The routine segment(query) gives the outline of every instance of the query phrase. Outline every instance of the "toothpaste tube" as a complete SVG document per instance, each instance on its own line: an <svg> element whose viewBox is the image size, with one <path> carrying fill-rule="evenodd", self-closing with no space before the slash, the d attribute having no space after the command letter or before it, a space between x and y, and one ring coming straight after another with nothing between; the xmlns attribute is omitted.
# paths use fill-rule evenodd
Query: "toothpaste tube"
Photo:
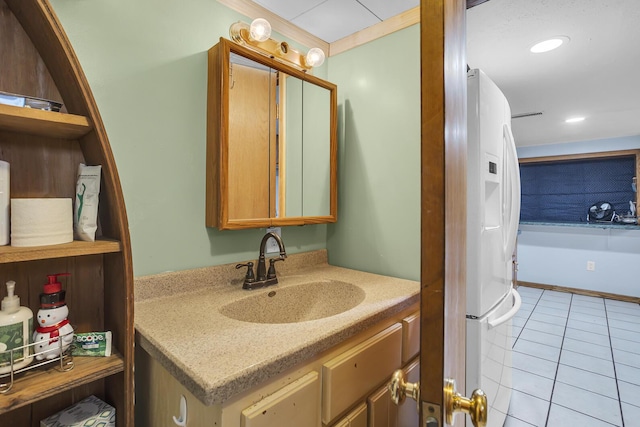
<svg viewBox="0 0 640 427"><path fill-rule="evenodd" d="M111 330L106 332L100 332L78 333L74 334L74 347L72 353L75 356L111 356L112 336Z"/></svg>

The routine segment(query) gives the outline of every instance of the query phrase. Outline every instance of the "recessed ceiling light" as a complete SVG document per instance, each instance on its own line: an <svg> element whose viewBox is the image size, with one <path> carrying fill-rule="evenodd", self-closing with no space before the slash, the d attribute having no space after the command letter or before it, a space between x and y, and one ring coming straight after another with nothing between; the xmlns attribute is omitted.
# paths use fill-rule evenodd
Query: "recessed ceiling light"
<svg viewBox="0 0 640 427"><path fill-rule="evenodd" d="M561 46L561 45L570 41L569 37L565 36L557 36L552 38L539 42L530 47L530 51L533 53L541 53L548 52L557 48Z"/></svg>
<svg viewBox="0 0 640 427"><path fill-rule="evenodd" d="M580 122L585 120L585 117L575 117L564 120L567 123L575 123Z"/></svg>

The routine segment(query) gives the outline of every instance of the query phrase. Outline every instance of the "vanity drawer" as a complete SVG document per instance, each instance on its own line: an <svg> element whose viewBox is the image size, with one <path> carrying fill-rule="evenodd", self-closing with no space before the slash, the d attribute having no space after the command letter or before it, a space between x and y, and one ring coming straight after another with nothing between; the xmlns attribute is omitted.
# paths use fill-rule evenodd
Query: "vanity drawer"
<svg viewBox="0 0 640 427"><path fill-rule="evenodd" d="M420 350L420 312L418 311L406 317L402 321L403 332L402 355L402 363L405 364L418 354Z"/></svg>
<svg viewBox="0 0 640 427"><path fill-rule="evenodd" d="M320 384L318 372L312 371L242 411L241 418L241 427L250 427L299 426L320 427L319 410Z"/></svg>
<svg viewBox="0 0 640 427"><path fill-rule="evenodd" d="M374 388L390 377L394 370L401 366L402 329L401 323L396 323L349 350L323 364L322 369L322 419L325 424L329 424L333 419L370 392Z"/></svg>

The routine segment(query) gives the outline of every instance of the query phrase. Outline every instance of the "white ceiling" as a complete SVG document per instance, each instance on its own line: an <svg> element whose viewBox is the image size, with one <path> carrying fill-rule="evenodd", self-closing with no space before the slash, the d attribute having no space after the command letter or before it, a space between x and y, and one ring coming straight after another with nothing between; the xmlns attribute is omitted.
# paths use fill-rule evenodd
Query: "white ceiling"
<svg viewBox="0 0 640 427"><path fill-rule="evenodd" d="M419 5L419 0L284 0L252 0L256 3L325 41L330 43L406 11Z"/></svg>
<svg viewBox="0 0 640 427"><path fill-rule="evenodd" d="M513 130L517 145L522 146L640 135L640 82L635 80L635 71L640 69L640 0L491 0L467 11L468 63L470 67L483 69L500 87L509 101L514 114L543 111L543 115L513 119ZM327 42L332 42L419 5L418 0L254 0L259 4ZM536 42L557 35L569 36L570 42L556 50L545 54L533 54L527 49ZM564 119L579 115L587 118L582 123L566 124Z"/></svg>

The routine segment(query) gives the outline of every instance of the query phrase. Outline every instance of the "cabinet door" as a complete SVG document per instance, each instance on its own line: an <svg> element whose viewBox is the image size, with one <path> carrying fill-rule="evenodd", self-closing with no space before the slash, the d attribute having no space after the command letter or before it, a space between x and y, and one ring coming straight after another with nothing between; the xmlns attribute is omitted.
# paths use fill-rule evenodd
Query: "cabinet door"
<svg viewBox="0 0 640 427"><path fill-rule="evenodd" d="M155 359L137 345L136 350L136 379L139 383L136 388L135 425L139 426L168 427L176 427L172 417L180 418L181 413L180 402L183 395L186 400L186 415L188 427L210 427L219 425L220 411L216 406L206 406L202 403L192 394Z"/></svg>
<svg viewBox="0 0 640 427"><path fill-rule="evenodd" d="M335 424L333 427L367 427L367 405L363 403Z"/></svg>
<svg viewBox="0 0 640 427"><path fill-rule="evenodd" d="M419 420L418 412L415 401L411 399L405 399L403 403L397 406L392 403L390 394L387 383L367 399L368 407L368 416L369 422L368 427L405 427L418 426ZM419 382L419 359L415 359L411 364L404 368L405 374L408 382Z"/></svg>
<svg viewBox="0 0 640 427"><path fill-rule="evenodd" d="M398 413L398 407L392 402L390 393L386 383L385 385L372 394L367 400L368 406L369 427L397 427Z"/></svg>
<svg viewBox="0 0 640 427"><path fill-rule="evenodd" d="M400 427L411 426L419 426L419 415L416 403L413 399L406 398L403 403L398 406L398 421L397 425ZM406 367L404 369L406 376L407 382L416 383L420 381L420 361L419 357Z"/></svg>
<svg viewBox="0 0 640 427"><path fill-rule="evenodd" d="M320 426L319 406L320 392L320 385L319 374L313 371L298 379L241 412L241 427L303 426L307 427Z"/></svg>
<svg viewBox="0 0 640 427"><path fill-rule="evenodd" d="M258 197L254 195L273 195L275 187L275 98L276 76L272 71L234 63L230 65L233 80L229 92L229 136L228 153L229 159L228 178L228 215L231 220L275 217L270 197ZM273 159L273 168L269 162L264 159Z"/></svg>
<svg viewBox="0 0 640 427"><path fill-rule="evenodd" d="M322 405L323 409L322 419L325 424L329 424L333 419L366 395L375 387L384 381L397 369L401 366L402 326L396 323L353 348L325 363L322 368Z"/></svg>

